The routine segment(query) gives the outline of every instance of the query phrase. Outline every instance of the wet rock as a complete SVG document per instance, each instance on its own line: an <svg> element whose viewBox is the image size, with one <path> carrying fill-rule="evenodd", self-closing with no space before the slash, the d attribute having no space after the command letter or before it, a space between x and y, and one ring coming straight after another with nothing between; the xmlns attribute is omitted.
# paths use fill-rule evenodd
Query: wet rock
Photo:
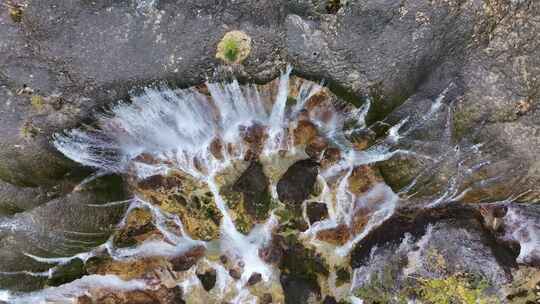
<svg viewBox="0 0 540 304"><path fill-rule="evenodd" d="M339 267L341 268L336 269L336 286L338 287L344 284L349 283L350 283L352 276L351 278L351 273L349 269Z"/></svg>
<svg viewBox="0 0 540 304"><path fill-rule="evenodd" d="M441 219L434 224L428 226L423 235L415 236L408 234L404 238L392 241L372 250L370 257L355 270L356 281L352 284L357 287L356 294L370 302L377 299L384 299L395 296L407 298L412 297L411 290L431 290L437 283L450 289L461 288L465 294L475 294L475 299L493 299L501 297L500 289L511 280L510 266L500 259L498 249L494 242L482 229L478 220L456 219ZM445 298L462 297L455 294L445 292L436 288L432 291ZM425 300L426 293L419 293L420 299ZM410 276L414 276L416 280L410 280Z"/></svg>
<svg viewBox="0 0 540 304"><path fill-rule="evenodd" d="M85 265L88 273L102 275L115 275L124 280L129 280L153 277L156 275L156 270L171 269L170 263L165 258L159 257L125 260L115 260L108 256L96 256L86 261ZM159 275L156 279L160 279Z"/></svg>
<svg viewBox="0 0 540 304"><path fill-rule="evenodd" d="M55 192L51 193L40 187L34 188L22 187L18 187L11 184L0 181L0 214L5 215L12 215L16 213L31 209L45 203L46 202L55 197Z"/></svg>
<svg viewBox="0 0 540 304"><path fill-rule="evenodd" d="M160 235L152 221L153 219L152 214L148 210L137 208L131 211L126 217L125 224L120 230L115 233L113 240L116 247L128 247L133 246L155 235Z"/></svg>
<svg viewBox="0 0 540 304"><path fill-rule="evenodd" d="M382 177L378 174L377 169L372 167L368 165L362 165L354 168L349 178L349 191L357 195L361 195L367 192L376 184L382 182Z"/></svg>
<svg viewBox="0 0 540 304"><path fill-rule="evenodd" d="M307 214L310 224L320 221L327 218L328 216L328 212L327 207L325 203L321 203L313 202L312 203L308 203L306 209Z"/></svg>
<svg viewBox="0 0 540 304"><path fill-rule="evenodd" d="M250 277L247 282L247 286L252 286L256 284L262 280L262 275L259 273L253 273Z"/></svg>
<svg viewBox="0 0 540 304"><path fill-rule="evenodd" d="M323 159L321 160L321 164L322 168L327 168L339 161L341 158L341 152L338 148L332 147L330 147L325 150L323 154Z"/></svg>
<svg viewBox="0 0 540 304"><path fill-rule="evenodd" d="M249 167L247 168L233 185L233 190L240 192L243 194L244 207L250 216L259 221L266 219L269 211L271 200L271 196L269 192L269 178L265 175L262 164L258 162L251 162Z"/></svg>
<svg viewBox="0 0 540 304"><path fill-rule="evenodd" d="M141 304L176 304L185 303L181 297L182 290L178 287L169 289L162 287L157 290L137 290L124 292L110 293L101 296L97 299L97 303L101 303L126 304L130 303ZM82 300L80 296L79 301Z"/></svg>
<svg viewBox="0 0 540 304"><path fill-rule="evenodd" d="M513 303L532 303L538 299L538 295L540 278L540 273L537 268L533 267L527 267L521 266L513 272L513 281L505 286L504 287L502 292L506 299Z"/></svg>
<svg viewBox="0 0 540 304"><path fill-rule="evenodd" d="M151 176L139 182L135 181L129 181L133 186L133 191L148 201L158 206L166 212L174 214L179 216L187 233L192 237L196 239L209 240L217 238L219 234L219 224L222 216L218 209L213 197L207 186L203 183L187 175L180 172L173 172L166 176L158 175Z"/></svg>
<svg viewBox="0 0 540 304"><path fill-rule="evenodd" d="M269 304L273 303L273 299L271 294L267 293L263 294L263 295L261 299L261 304Z"/></svg>
<svg viewBox="0 0 540 304"><path fill-rule="evenodd" d="M519 254L516 259L517 263L538 267L540 264L540 256L539 243L537 236L540 232L540 227L536 221L540 215L540 209L535 205L529 205L511 204L507 206L487 206L485 210L488 212L483 212L484 222L494 233L497 238L508 246L515 248L519 247Z"/></svg>
<svg viewBox="0 0 540 304"><path fill-rule="evenodd" d="M47 280L47 284L51 286L58 286L78 279L87 274L83 260L77 258L72 260L66 264L59 267L54 271L51 277Z"/></svg>
<svg viewBox="0 0 540 304"><path fill-rule="evenodd" d="M283 237L275 234L272 238L269 244L259 250L259 257L267 263L272 264L279 263L283 257L283 253L285 249L285 241Z"/></svg>
<svg viewBox="0 0 540 304"><path fill-rule="evenodd" d="M77 298L76 303L77 304L93 304L92 298L86 295L84 295Z"/></svg>
<svg viewBox="0 0 540 304"><path fill-rule="evenodd" d="M289 282L289 280L303 284L311 285L311 287L318 286L318 276L328 276L329 273L328 266L321 255L314 250L303 246L298 240L293 237L289 237L285 243L286 249L281 260L279 265L282 275L281 282ZM286 297L287 299L287 291L285 291ZM312 288L308 288L309 291Z"/></svg>
<svg viewBox="0 0 540 304"><path fill-rule="evenodd" d="M348 139L349 139L355 149L360 150L364 150L366 149L374 143L376 136L375 132L371 130L367 129L363 129L363 130L356 131L351 134Z"/></svg>
<svg viewBox="0 0 540 304"><path fill-rule="evenodd" d="M404 242L407 238L419 241L424 236L424 240L421 251L413 246L414 251L405 246L405 251L409 256L409 264L418 266L418 262L412 262L419 254L426 255L430 246L425 246L428 242L440 250L444 255L449 268L456 272L461 270L479 273L500 285L508 281L510 277L510 269L516 265L515 260L516 255L507 247L498 243L491 233L482 228L481 216L477 209L463 206L451 206L444 208L436 208L407 214L404 210L398 212L379 227L374 229L368 236L359 242L351 254L352 267L356 268L365 265L371 249L378 245ZM488 268L479 267L485 263L493 266ZM426 268L434 262L426 262ZM456 247L450 251L448 247Z"/></svg>
<svg viewBox="0 0 540 304"><path fill-rule="evenodd" d="M241 130L240 134L243 140L247 143L250 148L251 159L256 160L258 156L261 152L263 148L264 143L268 136L266 132L265 126L255 123L248 127L240 127L244 130Z"/></svg>
<svg viewBox="0 0 540 304"><path fill-rule="evenodd" d="M170 260L172 267L173 271L185 271L191 268L198 260L204 256L206 250L204 246L196 246L183 254Z"/></svg>
<svg viewBox="0 0 540 304"><path fill-rule="evenodd" d="M321 230L317 232L317 239L336 245L342 245L346 243L350 238L351 234L349 227L345 224L339 224L337 227Z"/></svg>
<svg viewBox="0 0 540 304"><path fill-rule="evenodd" d="M241 278L242 274L242 270L239 268L233 268L229 270L229 275L233 278L237 280L239 280Z"/></svg>
<svg viewBox="0 0 540 304"><path fill-rule="evenodd" d="M210 291L215 285L217 276L215 269L211 269L201 274L197 274L197 276L206 291Z"/></svg>
<svg viewBox="0 0 540 304"><path fill-rule="evenodd" d="M335 298L330 296L326 296L323 301L322 304L338 304L338 303Z"/></svg>
<svg viewBox="0 0 540 304"><path fill-rule="evenodd" d="M301 204L304 200L308 198L314 187L318 173L318 164L310 160L303 160L297 162L290 167L288 169L282 176L277 185L277 190L280 201L288 204L297 205Z"/></svg>
<svg viewBox="0 0 540 304"><path fill-rule="evenodd" d="M110 205L105 203L124 199L123 189L115 189L115 178L102 179L88 185L85 189L50 201L45 204L24 212L18 213L10 218L0 220L3 228L0 228L0 272L44 272L55 265L39 262L26 255L29 254L41 257L68 257L83 252L87 252L96 246L105 242L113 232L113 228L121 218L125 208L124 204ZM0 288L9 288L13 290L28 290L28 288L37 288L44 283L42 278L25 275L20 276L16 275L0 280Z"/></svg>
<svg viewBox="0 0 540 304"><path fill-rule="evenodd" d="M210 153L217 159L222 160L223 158L223 154L224 148L222 140L219 138L215 138L210 144L209 150L210 148Z"/></svg>
<svg viewBox="0 0 540 304"><path fill-rule="evenodd" d="M298 121L297 125L293 132L294 140L294 144L297 145L306 145L317 137L318 133L317 127L312 122L304 120L300 120L302 121Z"/></svg>
<svg viewBox="0 0 540 304"><path fill-rule="evenodd" d="M301 277L297 277L286 275L281 275L281 283L283 287L285 298L285 303L289 304L304 303L309 303L312 301L320 300L320 289L316 282L317 281L308 280Z"/></svg>
<svg viewBox="0 0 540 304"><path fill-rule="evenodd" d="M309 142L305 149L306 154L308 154L311 158L315 160L319 160L322 155L322 154L327 147L328 146L328 142L324 137L320 136L316 136Z"/></svg>

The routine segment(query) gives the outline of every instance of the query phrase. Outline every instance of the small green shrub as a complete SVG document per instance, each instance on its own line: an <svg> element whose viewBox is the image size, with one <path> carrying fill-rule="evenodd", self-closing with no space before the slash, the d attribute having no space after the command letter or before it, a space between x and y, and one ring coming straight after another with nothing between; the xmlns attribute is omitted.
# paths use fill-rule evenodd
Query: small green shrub
<svg viewBox="0 0 540 304"><path fill-rule="evenodd" d="M233 38L229 38L225 40L224 41L224 55L229 61L233 62L237 60L238 55L240 47L238 41L237 41Z"/></svg>

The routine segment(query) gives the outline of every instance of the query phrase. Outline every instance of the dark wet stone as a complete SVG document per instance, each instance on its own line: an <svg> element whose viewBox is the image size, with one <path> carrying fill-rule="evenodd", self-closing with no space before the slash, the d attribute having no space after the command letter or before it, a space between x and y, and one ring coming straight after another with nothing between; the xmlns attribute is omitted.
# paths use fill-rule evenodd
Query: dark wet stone
<svg viewBox="0 0 540 304"><path fill-rule="evenodd" d="M288 204L297 205L301 204L313 192L318 173L318 163L311 160L301 160L289 167L277 184L277 190L280 201Z"/></svg>
<svg viewBox="0 0 540 304"><path fill-rule="evenodd" d="M177 177L173 176L154 175L149 177L148 177L139 182L138 185L141 189L145 190L150 189L157 189L162 188L167 189L171 189L175 187L180 186L180 181Z"/></svg>
<svg viewBox="0 0 540 304"><path fill-rule="evenodd" d="M280 235L274 234L269 244L263 248L259 249L259 255L261 259L267 263L277 263L281 261L285 247L285 242L284 238Z"/></svg>
<svg viewBox="0 0 540 304"><path fill-rule="evenodd" d="M328 212L327 207L325 203L312 202L312 203L307 204L307 214L310 224L320 221L327 218L328 216Z"/></svg>
<svg viewBox="0 0 540 304"><path fill-rule="evenodd" d="M185 271L191 268L198 260L204 256L206 249L204 246L196 246L183 254L170 260L172 267L173 271Z"/></svg>
<svg viewBox="0 0 540 304"><path fill-rule="evenodd" d="M239 280L240 279L242 275L242 271L240 269L236 268L233 268L229 270L229 275L233 278L237 280Z"/></svg>
<svg viewBox="0 0 540 304"><path fill-rule="evenodd" d="M93 302L92 298L86 295L84 295L77 298L76 304L93 304Z"/></svg>
<svg viewBox="0 0 540 304"><path fill-rule="evenodd" d="M273 299L271 294L267 293L263 294L263 295L261 299L261 304L272 304Z"/></svg>
<svg viewBox="0 0 540 304"><path fill-rule="evenodd" d="M51 286L58 286L78 279L87 274L84 263L81 259L73 259L68 263L64 265L59 266L49 279L47 280L47 284Z"/></svg>
<svg viewBox="0 0 540 304"><path fill-rule="evenodd" d="M186 304L186 303L183 299L183 290L180 286L176 286L170 290L171 296L171 301L165 304Z"/></svg>
<svg viewBox="0 0 540 304"><path fill-rule="evenodd" d="M253 273L250 277L247 282L247 286L251 286L256 284L262 280L262 275L259 273Z"/></svg>
<svg viewBox="0 0 540 304"><path fill-rule="evenodd" d="M244 197L244 207L247 213L257 220L262 220L267 219L271 201L271 196L269 192L269 179L264 173L262 165L257 161L253 161L247 169L242 174L238 179L233 186L233 190L242 193Z"/></svg>
<svg viewBox="0 0 540 304"><path fill-rule="evenodd" d="M322 304L338 304L338 303L335 298L330 296L326 296L323 301Z"/></svg>
<svg viewBox="0 0 540 304"><path fill-rule="evenodd" d="M217 276L216 270L215 269L211 269L202 274L197 274L197 276L206 291L210 291L215 285Z"/></svg>
<svg viewBox="0 0 540 304"><path fill-rule="evenodd" d="M314 250L306 247L295 238L291 237L286 239L286 249L280 262L279 267L283 274L287 274L282 279L282 285L285 277L287 283L289 277L294 283L298 280L304 284L308 284L312 286L317 286L318 276L328 276L329 274L328 266L322 256Z"/></svg>
<svg viewBox="0 0 540 304"><path fill-rule="evenodd" d="M228 261L228 257L225 255L221 255L220 258L220 260L223 265L227 265Z"/></svg>
<svg viewBox="0 0 540 304"><path fill-rule="evenodd" d="M336 270L336 275L337 277L336 284L338 287L345 283L347 283L351 281L351 275L350 271L345 268L340 268Z"/></svg>
<svg viewBox="0 0 540 304"><path fill-rule="evenodd" d="M285 304L307 304L310 298L320 299L320 288L318 285L316 280L308 279L302 277L290 275L285 275L283 273L280 279L283 288L285 299Z"/></svg>

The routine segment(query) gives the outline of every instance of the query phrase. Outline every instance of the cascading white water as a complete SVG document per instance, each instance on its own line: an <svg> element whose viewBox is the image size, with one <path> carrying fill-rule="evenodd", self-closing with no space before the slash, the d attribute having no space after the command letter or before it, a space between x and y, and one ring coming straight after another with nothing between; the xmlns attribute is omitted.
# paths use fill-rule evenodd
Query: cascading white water
<svg viewBox="0 0 540 304"><path fill-rule="evenodd" d="M264 223L257 224L247 235L238 231L225 201L222 197L216 177L235 162L244 161L249 149L243 139L242 130L255 125L263 126L266 134L260 154L265 159L279 159L283 150L297 158L305 158L304 150L295 148L291 133L310 98L322 91L322 86L306 81L299 88L293 105L288 105L290 66L279 80L277 93L262 95L255 86L240 86L236 80L229 83L207 83L209 96L194 89L175 90L165 87L145 88L142 94L132 97L131 102L121 102L96 118L96 125L67 131L54 137L54 146L72 160L97 169L100 174L114 173L128 175L139 181L154 175L166 175L174 171L180 171L207 186L221 215L219 250L244 262L242 277L232 287L225 284L230 278L226 270L219 263L209 262L218 272L218 286L222 291L235 289L232 303L248 303L256 300L244 286L252 274L260 273L264 282L279 282L279 269L261 259L258 252L271 241L273 232L280 222L273 212ZM369 211L370 218L363 230L349 239L345 244L334 247L330 254L339 259L346 257L352 248L374 228L391 216L400 198L384 183L375 184L368 192L358 195L349 191L349 179L353 169L359 166L386 160L399 153L414 153L394 148L406 133L400 134L407 118L389 129L386 137L365 150L355 150L345 135L367 127L365 119L371 103L366 102L361 108L338 111L333 107L312 110L309 117L320 133L341 150L341 160L321 170L317 178L323 189L317 199L327 205L329 217L310 226L300 237L316 250L322 242L316 238L318 231L335 227L344 223L350 226L354 214L359 207ZM45 259L31 256L40 261L61 264L75 258L86 259L104 251L115 260L135 259L153 256L177 256L196 246L210 246L207 242L192 239L184 229L181 219L176 215L167 212L140 197L131 200L126 215L135 208L144 208L151 211L154 224L163 236L164 240L147 241L136 247L116 248L111 239L91 252L61 259ZM96 277L91 276L59 287L32 294L33 299L62 294L65 299L76 296L91 288L108 287ZM121 283L113 276L107 276L106 281L112 280L114 286L125 288L151 288L142 281ZM197 284L193 274L177 284L187 291ZM150 163L139 160L140 155L150 155L154 161ZM275 181L270 186L274 200L278 198ZM433 107L430 115L434 114L440 107L440 99ZM344 130L345 122L354 121L354 127ZM0 292L0 298L15 299L12 295ZM216 141L220 143L217 157L214 145ZM171 232L171 222L177 229ZM328 182L337 179L337 183ZM125 225L124 219L119 225Z"/></svg>

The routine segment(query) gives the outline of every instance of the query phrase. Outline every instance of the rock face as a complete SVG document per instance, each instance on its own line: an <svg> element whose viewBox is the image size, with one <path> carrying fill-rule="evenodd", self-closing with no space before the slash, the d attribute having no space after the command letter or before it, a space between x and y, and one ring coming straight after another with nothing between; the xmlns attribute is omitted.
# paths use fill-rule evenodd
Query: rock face
<svg viewBox="0 0 540 304"><path fill-rule="evenodd" d="M301 146L305 155L286 164L276 177L263 169L262 143L269 131L256 125L245 129L244 140L250 146L244 160L249 163L223 193L238 230L246 235L271 217L273 180L278 199L285 204L277 215L281 221L259 256L267 263L280 266L283 275L280 279L287 303L347 301L346 297L327 296L330 283L320 284L338 270L324 264L313 248L290 238L290 232L300 231L334 249L341 248L368 225L369 213L359 210L342 224L325 229L324 221L336 217L337 206L316 202L337 194L319 192L317 181L319 173L345 160L347 148L385 157L357 165L351 173L346 195L362 196L377 183L387 183L401 198L397 212L356 242L344 268L356 268L355 282L348 282L365 303L396 299L396 295L431 302L429 296L442 292L435 285L463 291L482 300L497 297L524 302L537 300L539 253L540 148L540 2L534 0L452 1L434 0L318 1L233 1L195 0L179 1L71 1L13 0L0 7L0 290L29 291L72 282L87 273L124 275L128 278L142 278L156 266L182 275L196 268L206 254L215 260L212 246L198 247L179 256L134 263L101 261L101 268L92 269L90 261L72 260L47 277L42 275L53 267L38 258L59 258L83 253L106 241L112 235L111 241L126 252L148 240L172 241L162 230L179 217L188 236L207 241L219 239L222 217L208 187L197 184L182 183L172 175L149 175L139 183L106 177L78 185L93 172L61 155L51 144L54 134L95 120L94 112L128 97L128 91L164 82L176 88L200 85L205 79L220 80L235 76L243 82L263 83L275 78L289 62L302 77L323 81L341 98L358 106L371 104L362 133L349 130L350 120L334 122L343 126L343 137L353 144L331 143L312 116L332 122L329 112L314 110L329 97L325 94L312 95L289 129L291 143ZM164 286L150 294L137 290L100 293L95 299L104 303L184 303L183 290ZM126 208L124 204L101 205L126 199L124 188L141 195L172 215L157 222L147 207L130 210L123 229L114 230ZM198 273L203 288L194 293L203 303L220 282L216 270ZM219 160L230 147L217 140L212 143L213 155ZM230 267L237 282L244 282L242 266ZM280 301L275 294L259 295L265 302ZM249 287L257 291L262 281L256 275ZM240 39L237 45L225 43L231 37ZM324 225L311 236L308 228ZM202 94L208 95L208 87L198 86ZM352 118L361 121L360 107ZM328 186L336 186L340 180L329 180ZM418 294L404 294L413 286ZM492 289L482 289L484 279ZM81 296L78 303L93 301ZM406 276L421 277L414 283ZM269 87L268 96L277 93ZM129 275L122 271L134 267Z"/></svg>
<svg viewBox="0 0 540 304"><path fill-rule="evenodd" d="M36 273L44 272L53 267L53 264L38 261L29 255L45 258L65 257L88 251L107 240L114 226L121 218L126 204L112 205L106 204L123 199L123 192L114 187L119 181L110 178L105 180L99 180L87 186L85 190L78 191L50 201L42 205L6 218L0 218L0 241L1 245L0 258L0 288L8 288L14 290L32 290L43 286L47 277L33 276L24 272ZM53 285L76 279L85 272L72 263L66 266L53 276L48 284Z"/></svg>

